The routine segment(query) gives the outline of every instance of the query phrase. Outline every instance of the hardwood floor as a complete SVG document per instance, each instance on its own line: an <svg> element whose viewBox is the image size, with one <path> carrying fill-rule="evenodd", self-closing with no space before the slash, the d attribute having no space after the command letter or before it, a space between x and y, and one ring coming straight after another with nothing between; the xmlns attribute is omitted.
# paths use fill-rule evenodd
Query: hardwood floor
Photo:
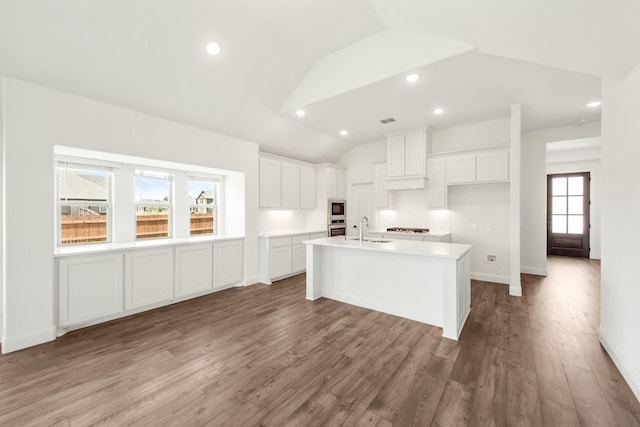
<svg viewBox="0 0 640 427"><path fill-rule="evenodd" d="M70 333L54 342L0 357L0 426L43 425L231 425L371 426L486 425L525 426L583 425L626 426L640 425L640 404L595 338L599 321L599 262L551 257L548 278L523 275L524 295L521 299L508 296L508 286L482 282L472 283L472 313L458 343L440 337L442 329L325 299L314 302L305 301L304 274L274 284L236 288L120 320Z"/></svg>

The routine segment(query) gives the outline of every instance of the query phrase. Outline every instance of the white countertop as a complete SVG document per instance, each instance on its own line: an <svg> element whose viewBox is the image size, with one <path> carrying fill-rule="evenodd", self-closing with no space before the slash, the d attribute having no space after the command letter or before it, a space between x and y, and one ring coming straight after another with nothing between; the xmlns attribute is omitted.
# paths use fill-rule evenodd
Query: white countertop
<svg viewBox="0 0 640 427"><path fill-rule="evenodd" d="M54 257L59 257L77 255L140 249L150 249L181 245L240 239L244 239L245 235L203 235L180 238L169 238L147 239L139 240L134 242L118 243L97 243L78 245L63 246L59 247L54 250Z"/></svg>
<svg viewBox="0 0 640 427"><path fill-rule="evenodd" d="M386 231L386 229L374 229L372 230L367 230L366 233L390 234L391 235L408 235L425 236L444 237L450 235L450 232L444 231L430 231L427 233L414 233L398 232Z"/></svg>
<svg viewBox="0 0 640 427"><path fill-rule="evenodd" d="M295 230L277 231L265 232L261 232L257 235L262 238L277 237L290 236L306 234L319 233L323 233L327 231L326 229L297 229Z"/></svg>
<svg viewBox="0 0 640 427"><path fill-rule="evenodd" d="M392 240L386 243L380 243L365 241L360 242L358 239L346 239L342 236L332 237L305 241L304 244L348 248L358 250L363 250L422 256L459 259L471 250L472 245L434 242L430 242L406 240Z"/></svg>

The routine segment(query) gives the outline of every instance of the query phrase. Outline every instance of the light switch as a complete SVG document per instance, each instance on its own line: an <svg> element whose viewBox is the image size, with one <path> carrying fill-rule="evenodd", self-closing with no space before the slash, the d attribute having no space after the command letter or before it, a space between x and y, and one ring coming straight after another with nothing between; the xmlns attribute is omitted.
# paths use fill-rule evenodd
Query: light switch
<svg viewBox="0 0 640 427"><path fill-rule="evenodd" d="M478 229L477 224L471 224L471 230L474 231L478 231Z"/></svg>
<svg viewBox="0 0 640 427"><path fill-rule="evenodd" d="M486 224L485 227L485 231L487 232L491 232L492 230L492 225L490 224Z"/></svg>

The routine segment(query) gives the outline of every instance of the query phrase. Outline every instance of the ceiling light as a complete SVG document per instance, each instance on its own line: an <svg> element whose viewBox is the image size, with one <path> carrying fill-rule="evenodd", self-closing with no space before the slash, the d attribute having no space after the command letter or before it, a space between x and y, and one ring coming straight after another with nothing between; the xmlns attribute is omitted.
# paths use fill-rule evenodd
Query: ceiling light
<svg viewBox="0 0 640 427"><path fill-rule="evenodd" d="M444 112L444 108L440 107L438 107L432 111L434 112L432 113L439 115L443 113Z"/></svg>
<svg viewBox="0 0 640 427"><path fill-rule="evenodd" d="M600 106L601 105L601 101L593 101L587 104L587 106L591 108L595 108Z"/></svg>
<svg viewBox="0 0 640 427"><path fill-rule="evenodd" d="M348 135L348 131L343 129L343 130L340 131L340 135L344 136Z"/></svg>
<svg viewBox="0 0 640 427"><path fill-rule="evenodd" d="M414 73L406 76L406 79L407 81L412 83L415 82L421 78L420 74Z"/></svg>
<svg viewBox="0 0 640 427"><path fill-rule="evenodd" d="M221 49L220 45L216 42L212 42L207 43L206 49L209 54L213 56L215 56L219 54Z"/></svg>
<svg viewBox="0 0 640 427"><path fill-rule="evenodd" d="M301 109L300 109L295 112L295 114L299 117L304 117L306 115L306 111Z"/></svg>

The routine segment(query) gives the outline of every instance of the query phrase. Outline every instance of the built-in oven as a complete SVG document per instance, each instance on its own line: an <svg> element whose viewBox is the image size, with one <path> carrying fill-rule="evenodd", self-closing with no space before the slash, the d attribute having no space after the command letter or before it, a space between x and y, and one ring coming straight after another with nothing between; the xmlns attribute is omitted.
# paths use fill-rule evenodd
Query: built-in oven
<svg viewBox="0 0 640 427"><path fill-rule="evenodd" d="M328 227L328 237L341 236L345 236L346 234L346 227L344 223L342 224L329 224Z"/></svg>
<svg viewBox="0 0 640 427"><path fill-rule="evenodd" d="M328 237L337 236L342 236L346 235L346 201L343 199L329 199L328 204L327 227Z"/></svg>

